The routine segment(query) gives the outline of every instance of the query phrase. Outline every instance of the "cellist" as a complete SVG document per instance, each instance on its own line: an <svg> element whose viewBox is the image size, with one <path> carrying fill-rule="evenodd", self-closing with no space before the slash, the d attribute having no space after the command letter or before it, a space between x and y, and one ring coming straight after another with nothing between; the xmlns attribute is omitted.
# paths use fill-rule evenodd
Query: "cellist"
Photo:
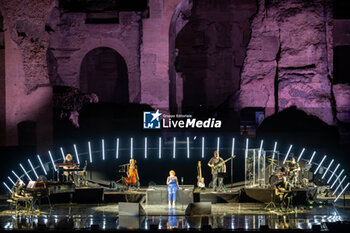
<svg viewBox="0 0 350 233"><path fill-rule="evenodd" d="M126 177L125 182L127 186L136 184L138 188L140 183L139 180L139 178L136 164L136 160L132 159L130 159L129 166L129 168L127 172L127 179Z"/></svg>

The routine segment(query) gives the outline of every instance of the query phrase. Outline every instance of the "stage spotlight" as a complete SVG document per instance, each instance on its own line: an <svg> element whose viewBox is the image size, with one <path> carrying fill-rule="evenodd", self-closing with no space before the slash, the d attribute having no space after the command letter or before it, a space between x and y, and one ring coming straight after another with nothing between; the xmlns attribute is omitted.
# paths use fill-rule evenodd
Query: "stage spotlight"
<svg viewBox="0 0 350 233"><path fill-rule="evenodd" d="M341 176L344 171L344 170L343 168L340 174L339 174L330 188L332 189L338 180Z"/></svg>
<svg viewBox="0 0 350 233"><path fill-rule="evenodd" d="M350 183L347 183L347 184L343 190L339 193L337 197L334 201L335 203L347 188L348 187Z"/></svg>
<svg viewBox="0 0 350 233"><path fill-rule="evenodd" d="M217 137L217 148L216 150L219 154L220 144L220 137Z"/></svg>
<svg viewBox="0 0 350 233"><path fill-rule="evenodd" d="M8 176L8 178L13 185L15 185L15 182L11 179L12 178Z"/></svg>
<svg viewBox="0 0 350 233"><path fill-rule="evenodd" d="M162 147L162 140L160 136L159 138L159 146L158 150L159 154L159 159L161 159L161 151L162 153L161 149L162 151L161 145Z"/></svg>
<svg viewBox="0 0 350 233"><path fill-rule="evenodd" d="M323 163L324 161L327 156L325 155L318 166L314 173L314 175L315 175Z"/></svg>
<svg viewBox="0 0 350 233"><path fill-rule="evenodd" d="M204 151L205 143L205 139L206 138L202 137L202 158L204 158Z"/></svg>
<svg viewBox="0 0 350 233"><path fill-rule="evenodd" d="M145 147L144 154L144 158L147 159L147 143L148 145L147 141L147 137L146 136L144 142L145 140Z"/></svg>
<svg viewBox="0 0 350 233"><path fill-rule="evenodd" d="M329 183L336 172L340 165L339 162L338 164L330 177L327 182L327 185Z"/></svg>
<svg viewBox="0 0 350 233"><path fill-rule="evenodd" d="M260 158L263 144L263 140L262 139L260 145L259 149L258 158Z"/></svg>
<svg viewBox="0 0 350 233"><path fill-rule="evenodd" d="M50 151L48 151L50 158L51 161L53 166L54 170L57 171L56 168L52 155Z"/></svg>
<svg viewBox="0 0 350 233"><path fill-rule="evenodd" d="M284 165L286 161L292 148L292 146L291 144L286 155L284 159L283 163Z"/></svg>
<svg viewBox="0 0 350 233"><path fill-rule="evenodd" d="M65 160L65 154L62 147L60 147L60 149L62 156L64 162Z"/></svg>
<svg viewBox="0 0 350 233"><path fill-rule="evenodd" d="M246 159L248 156L248 145L249 141L247 137L246 141L246 145L245 156Z"/></svg>
<svg viewBox="0 0 350 233"><path fill-rule="evenodd" d="M274 159L276 153L277 147L277 142L275 142L274 145L273 154L272 159Z"/></svg>
<svg viewBox="0 0 350 233"><path fill-rule="evenodd" d="M42 168L45 174L46 176L47 174L46 170L43 164L39 155L37 155L37 157Z"/></svg>
<svg viewBox="0 0 350 233"><path fill-rule="evenodd" d="M28 161L37 179L39 178L29 158Z"/></svg>
<svg viewBox="0 0 350 233"><path fill-rule="evenodd" d="M19 181L20 179L23 183L23 181L12 169L12 172Z"/></svg>
<svg viewBox="0 0 350 233"><path fill-rule="evenodd" d="M12 192L12 191L7 185L5 182L3 182L4 186L8 189L11 194Z"/></svg>
<svg viewBox="0 0 350 233"><path fill-rule="evenodd" d="M334 161L334 159L332 159L325 172L322 177L323 180L326 175L331 166Z"/></svg>
<svg viewBox="0 0 350 233"><path fill-rule="evenodd" d="M90 163L92 163L92 154L91 145L90 141L88 141L88 145L89 155Z"/></svg>
<svg viewBox="0 0 350 233"><path fill-rule="evenodd" d="M177 158L176 157L176 137L174 137L173 140L173 159Z"/></svg>
<svg viewBox="0 0 350 233"><path fill-rule="evenodd" d="M316 151L314 151L310 159L308 164L312 164L311 163L316 153Z"/></svg>
<svg viewBox="0 0 350 233"><path fill-rule="evenodd" d="M105 152L104 139L101 140L102 154L102 160L105 160Z"/></svg>
<svg viewBox="0 0 350 233"><path fill-rule="evenodd" d="M117 138L116 143L116 159L120 158L119 157L119 138Z"/></svg>
<svg viewBox="0 0 350 233"><path fill-rule="evenodd" d="M339 188L346 178L348 176L345 175L337 187L332 194L333 195L336 193Z"/></svg>
<svg viewBox="0 0 350 233"><path fill-rule="evenodd" d="M303 148L297 160L297 162L299 162L305 150L305 148Z"/></svg>
<svg viewBox="0 0 350 233"><path fill-rule="evenodd" d="M78 153L77 148L75 144L73 144L74 150L75 150L75 154L77 159L77 163L80 164L80 161Z"/></svg>
<svg viewBox="0 0 350 233"><path fill-rule="evenodd" d="M188 136L186 142L187 140L187 157L189 160L190 156L189 143L189 138Z"/></svg>
<svg viewBox="0 0 350 233"><path fill-rule="evenodd" d="M30 177L24 168L21 163L19 164L22 169L29 180L32 181L31 177Z"/></svg>
<svg viewBox="0 0 350 233"><path fill-rule="evenodd" d="M235 138L232 139L232 143L231 156L235 155L234 154L235 144Z"/></svg>
<svg viewBox="0 0 350 233"><path fill-rule="evenodd" d="M133 139L131 136L130 143L130 158L133 158Z"/></svg>

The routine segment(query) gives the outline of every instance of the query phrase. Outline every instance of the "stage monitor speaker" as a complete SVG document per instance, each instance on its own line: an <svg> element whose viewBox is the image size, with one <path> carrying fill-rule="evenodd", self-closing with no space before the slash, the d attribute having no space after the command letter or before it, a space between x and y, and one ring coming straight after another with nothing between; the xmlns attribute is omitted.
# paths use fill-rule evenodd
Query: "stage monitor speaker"
<svg viewBox="0 0 350 233"><path fill-rule="evenodd" d="M187 216L198 215L210 215L211 213L211 202L198 202L194 203L190 203L187 207L185 211L185 215Z"/></svg>
<svg viewBox="0 0 350 233"><path fill-rule="evenodd" d="M119 215L132 216L146 215L145 214L145 212L142 206L138 203L123 202L119 202Z"/></svg>

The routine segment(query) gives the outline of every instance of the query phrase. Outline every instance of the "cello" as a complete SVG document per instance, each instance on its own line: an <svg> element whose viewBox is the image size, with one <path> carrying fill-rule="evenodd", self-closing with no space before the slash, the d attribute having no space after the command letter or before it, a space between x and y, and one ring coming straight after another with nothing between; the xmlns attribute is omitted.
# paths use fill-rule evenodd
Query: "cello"
<svg viewBox="0 0 350 233"><path fill-rule="evenodd" d="M137 169L135 165L136 161L137 160L131 159L130 160L130 165L129 169L127 173L128 177L126 178L125 179L126 184L132 185L137 183L136 182L139 180Z"/></svg>

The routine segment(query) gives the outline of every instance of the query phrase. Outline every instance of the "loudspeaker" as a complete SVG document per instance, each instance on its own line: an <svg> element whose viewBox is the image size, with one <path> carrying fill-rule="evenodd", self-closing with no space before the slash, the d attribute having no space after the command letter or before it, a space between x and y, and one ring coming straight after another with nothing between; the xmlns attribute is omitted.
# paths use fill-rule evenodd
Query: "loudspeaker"
<svg viewBox="0 0 350 233"><path fill-rule="evenodd" d="M145 215L145 212L142 206L138 203L123 202L119 202L119 215L134 216Z"/></svg>
<svg viewBox="0 0 350 233"><path fill-rule="evenodd" d="M198 215L210 215L211 213L211 202L199 202L195 203L190 203L187 207L185 211L185 215L187 216Z"/></svg>

